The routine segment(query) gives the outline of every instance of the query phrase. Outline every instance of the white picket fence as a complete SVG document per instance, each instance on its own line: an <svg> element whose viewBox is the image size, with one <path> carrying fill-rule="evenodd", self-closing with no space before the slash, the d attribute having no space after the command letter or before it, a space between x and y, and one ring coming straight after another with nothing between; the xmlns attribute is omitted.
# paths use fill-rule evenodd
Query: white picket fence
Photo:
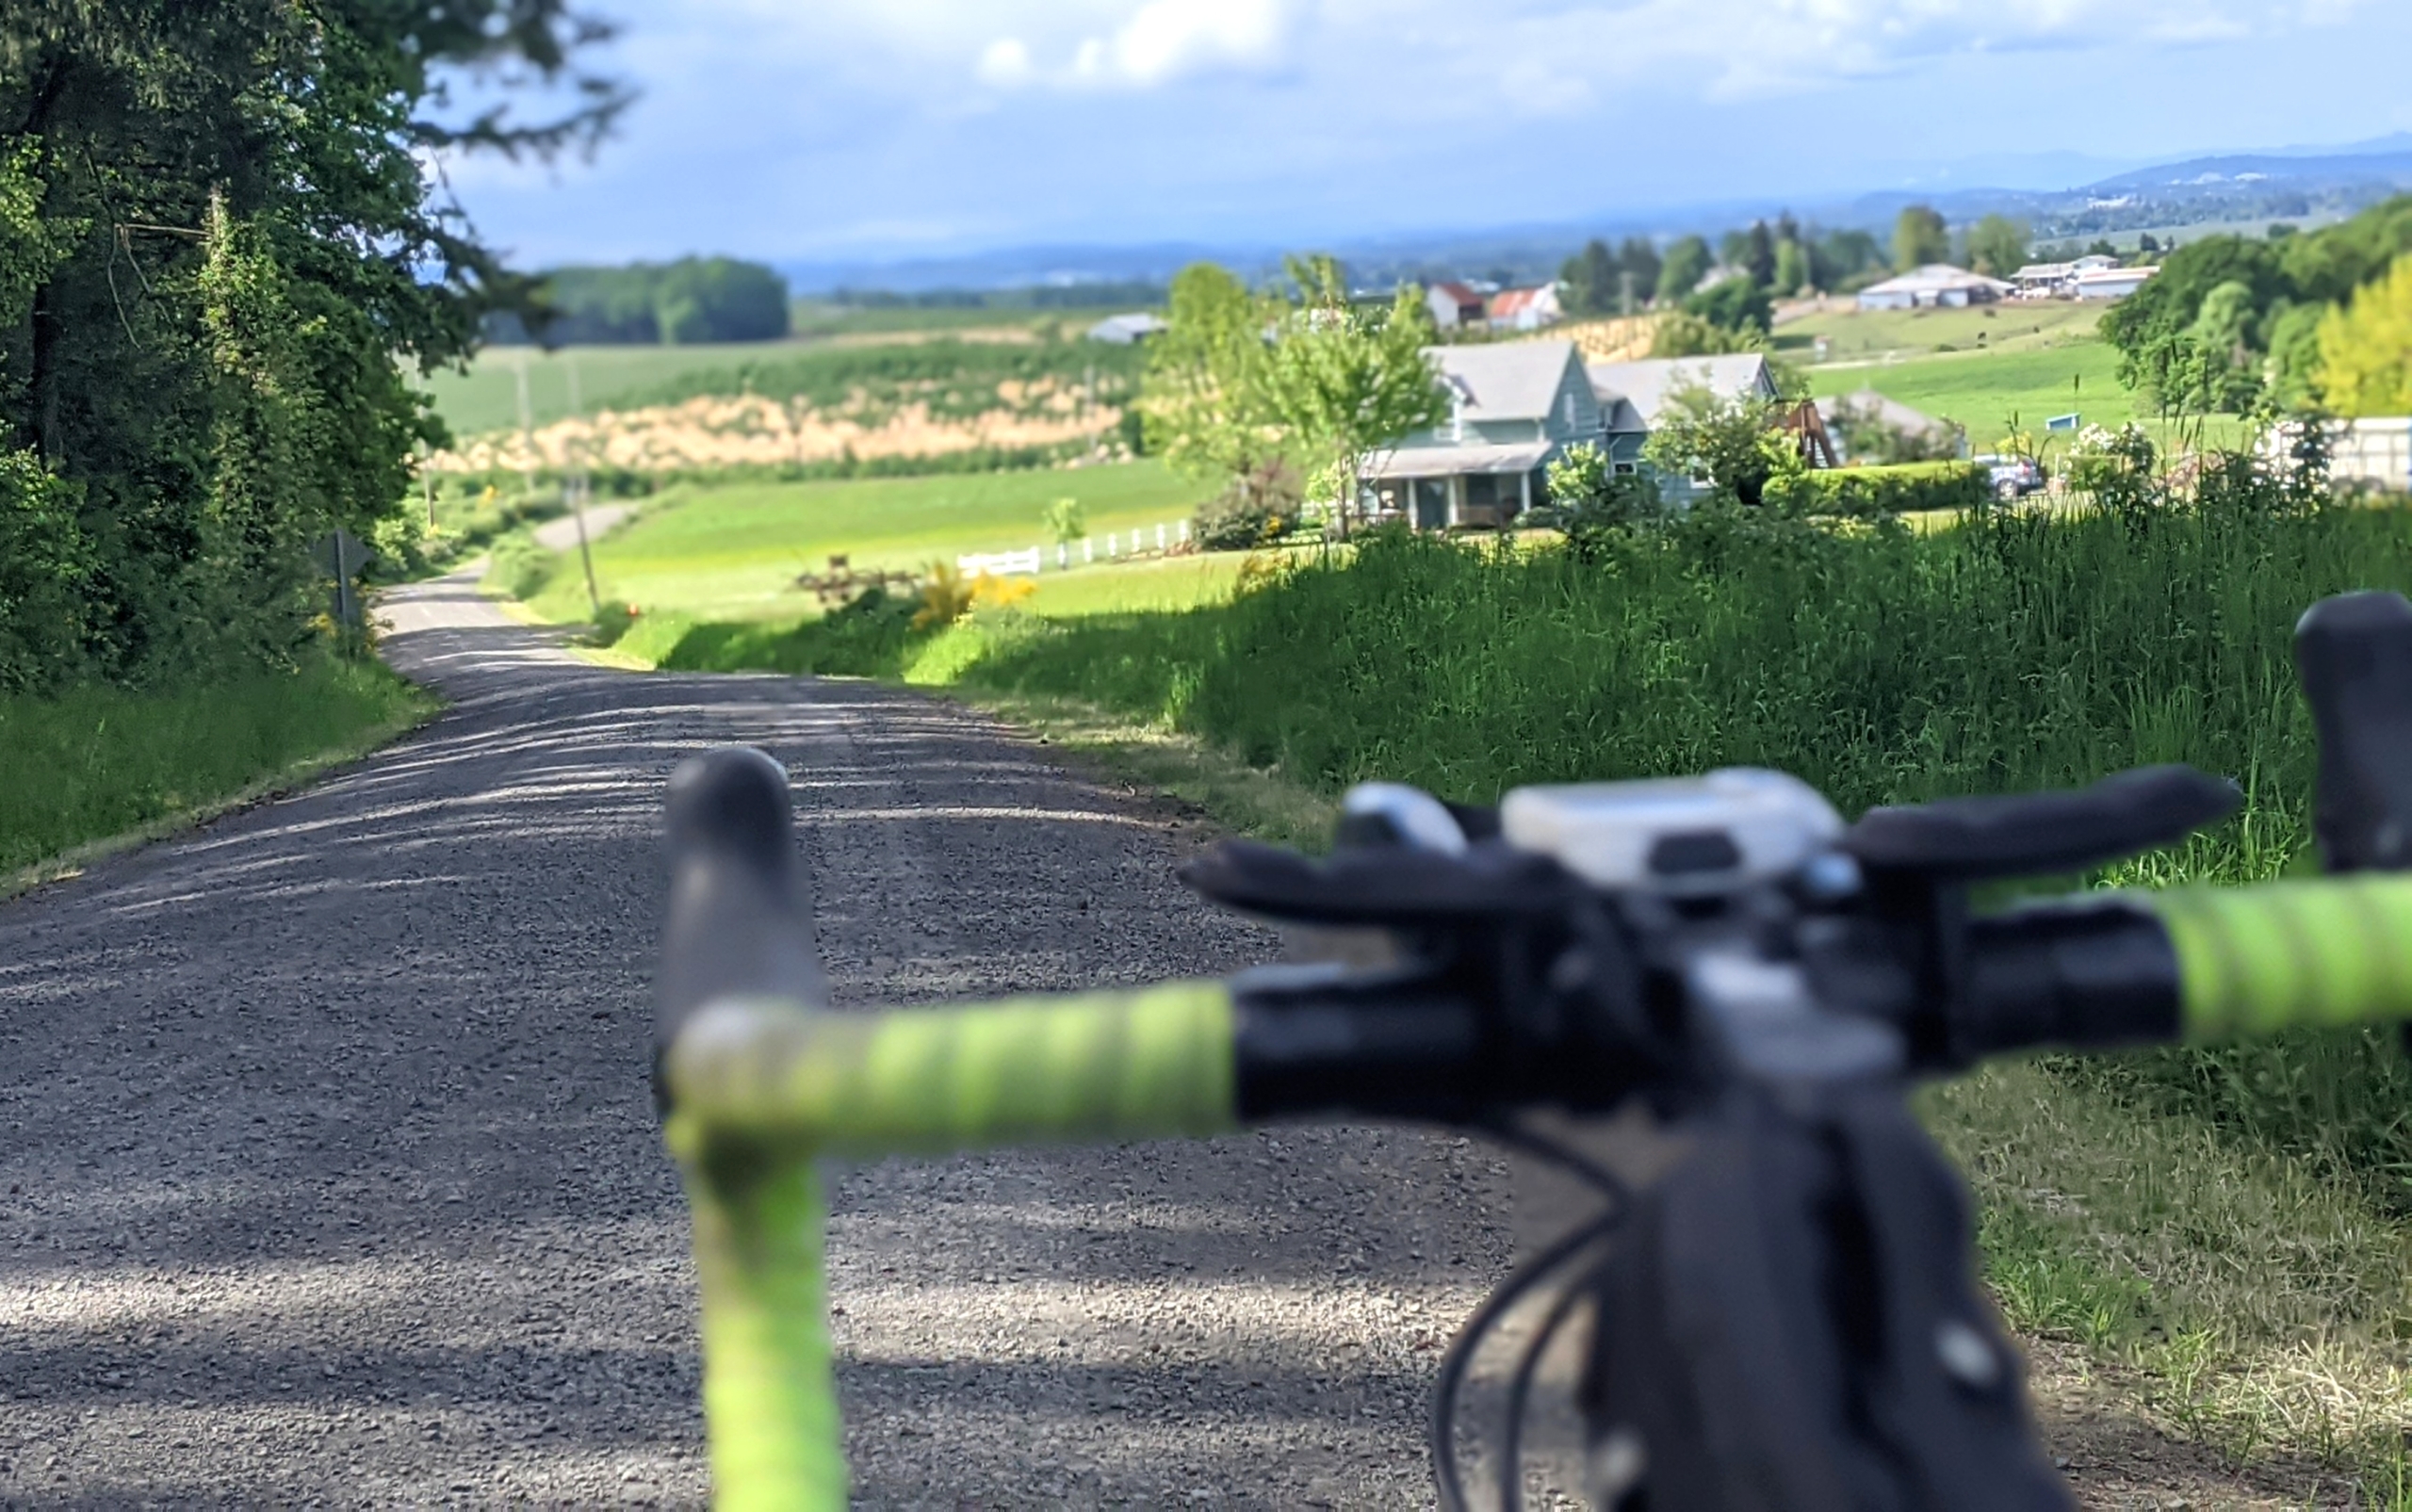
<svg viewBox="0 0 2412 1512"><path fill-rule="evenodd" d="M1158 557L1188 545L1191 539L1191 522L1184 520L1084 538L1079 544L1079 565L1154 555ZM1035 576L1044 570L1047 553L1043 547L1035 546L1019 551L957 556L956 570L966 577L995 576ZM1055 570L1066 570L1074 565L1072 546L1060 543L1053 551Z"/></svg>

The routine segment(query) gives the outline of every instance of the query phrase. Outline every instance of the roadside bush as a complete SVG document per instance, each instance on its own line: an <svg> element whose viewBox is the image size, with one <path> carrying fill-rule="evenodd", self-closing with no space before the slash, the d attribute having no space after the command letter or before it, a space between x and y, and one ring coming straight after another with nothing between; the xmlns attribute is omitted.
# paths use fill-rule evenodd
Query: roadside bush
<svg viewBox="0 0 2412 1512"><path fill-rule="evenodd" d="M71 676L83 662L89 615L84 589L93 568L91 547L75 517L82 490L51 475L31 451L0 451L0 693L54 686Z"/></svg>
<svg viewBox="0 0 2412 1512"><path fill-rule="evenodd" d="M1211 551L1249 551L1279 538L1295 528L1303 506L1303 484L1295 471L1276 463L1234 480L1223 492L1198 508L1193 520L1194 534L1201 549Z"/></svg>
<svg viewBox="0 0 2412 1512"><path fill-rule="evenodd" d="M1971 463L1955 461L1795 472L1771 479L1764 495L1768 505L1796 515L1852 519L1878 519L1916 512L1980 508L1993 497L1988 471Z"/></svg>
<svg viewBox="0 0 2412 1512"><path fill-rule="evenodd" d="M527 534L510 536L495 545L485 579L513 598L530 599L541 592L562 567L562 555L545 549Z"/></svg>

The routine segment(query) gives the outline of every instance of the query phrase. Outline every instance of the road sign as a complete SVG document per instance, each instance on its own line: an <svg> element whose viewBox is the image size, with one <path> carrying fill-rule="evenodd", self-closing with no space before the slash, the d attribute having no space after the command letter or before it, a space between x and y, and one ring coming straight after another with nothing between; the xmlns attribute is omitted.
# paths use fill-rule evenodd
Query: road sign
<svg viewBox="0 0 2412 1512"><path fill-rule="evenodd" d="M2081 415L2075 413L2048 418L2045 423L2045 430L2052 432L2079 431L2081 422Z"/></svg>
<svg viewBox="0 0 2412 1512"><path fill-rule="evenodd" d="M333 612L338 625L356 625L362 622L363 609L354 582L375 558L375 553L364 543L340 528L313 546L313 560L335 580Z"/></svg>

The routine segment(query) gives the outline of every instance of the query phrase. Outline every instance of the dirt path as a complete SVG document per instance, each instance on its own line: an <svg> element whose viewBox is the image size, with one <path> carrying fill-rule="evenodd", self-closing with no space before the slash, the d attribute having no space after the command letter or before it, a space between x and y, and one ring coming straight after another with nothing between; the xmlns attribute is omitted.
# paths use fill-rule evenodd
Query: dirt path
<svg viewBox="0 0 2412 1512"><path fill-rule="evenodd" d="M762 743L793 772L834 977L842 1002L896 1001L1221 970L1270 953L1271 939L1198 906L1170 877L1201 832L1159 804L1067 775L978 715L857 684L617 675L573 661L454 579L407 590L391 602L390 655L456 704L428 730L318 787L0 908L0 1502L9 1504L701 1502L706 1492L684 1213L645 1102L647 976L662 898L657 838L661 781L682 755L719 740ZM879 1167L849 1175L835 1195L833 1297L860 1501L872 1506L1410 1506L1430 1504L1420 1422L1441 1345L1507 1258L1502 1169L1463 1141L1411 1133L1300 1130L1214 1142ZM2155 1485L2212 1507L2233 1490L2200 1455L2147 1446L2118 1460L2098 1505L2160 1505ZM2088 1415L2059 1426L2078 1455L2123 1424Z"/></svg>

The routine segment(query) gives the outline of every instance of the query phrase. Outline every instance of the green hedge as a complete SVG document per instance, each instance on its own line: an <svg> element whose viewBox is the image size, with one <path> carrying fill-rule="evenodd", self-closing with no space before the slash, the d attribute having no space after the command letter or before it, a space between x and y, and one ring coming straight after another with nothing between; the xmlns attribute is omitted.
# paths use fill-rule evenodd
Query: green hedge
<svg viewBox="0 0 2412 1512"><path fill-rule="evenodd" d="M1849 518L1875 518L1922 511L1966 509L1982 505L1992 497L1988 470L1972 463L1956 461L1808 471L1786 479L1770 480L1767 492L1768 501L1787 512L1802 515Z"/></svg>

